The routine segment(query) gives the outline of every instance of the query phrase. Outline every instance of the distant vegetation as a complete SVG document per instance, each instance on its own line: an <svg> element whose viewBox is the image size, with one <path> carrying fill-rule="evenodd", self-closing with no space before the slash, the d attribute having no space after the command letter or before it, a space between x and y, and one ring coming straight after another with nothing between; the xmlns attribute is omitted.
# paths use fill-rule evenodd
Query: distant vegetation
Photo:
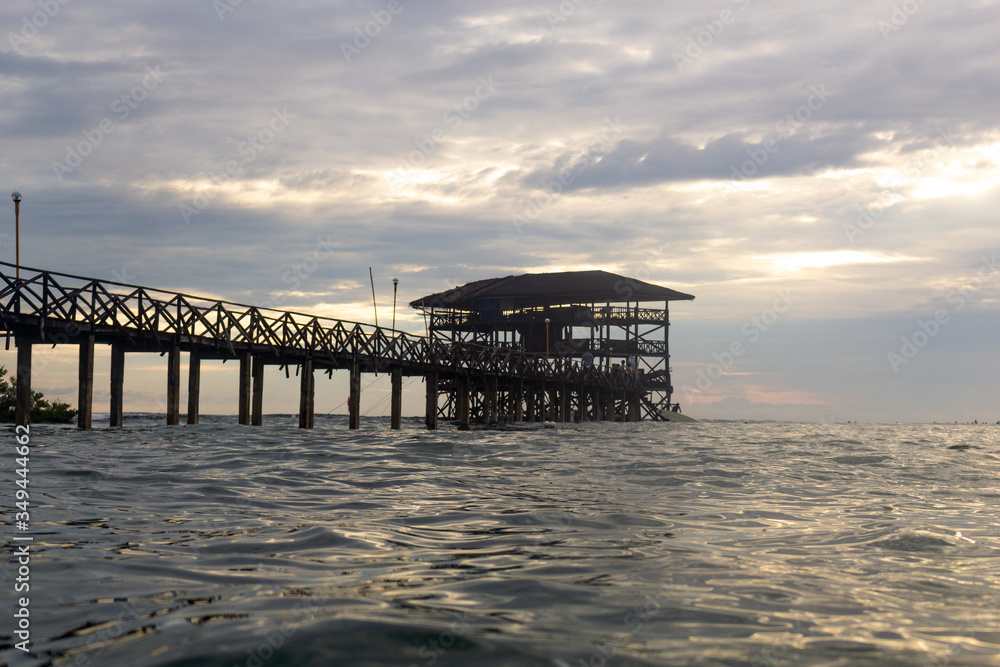
<svg viewBox="0 0 1000 667"><path fill-rule="evenodd" d="M70 423L76 415L78 411L66 403L58 402L50 402L44 399L43 393L32 391L32 405L30 419L31 423ZM6 378L7 372L5 367L0 366L0 422L13 422L15 418L16 398L16 381L14 377Z"/></svg>

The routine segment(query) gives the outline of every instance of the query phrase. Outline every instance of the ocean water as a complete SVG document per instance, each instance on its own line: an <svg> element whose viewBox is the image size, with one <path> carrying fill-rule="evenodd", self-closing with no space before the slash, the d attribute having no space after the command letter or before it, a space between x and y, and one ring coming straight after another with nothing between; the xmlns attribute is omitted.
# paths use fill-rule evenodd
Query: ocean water
<svg viewBox="0 0 1000 667"><path fill-rule="evenodd" d="M161 426L162 418L133 418L120 430L33 426L31 460L30 655L14 649L13 608L14 432L4 429L2 510L5 520L0 663L15 665L84 665L272 667L295 665L501 666L710 665L1000 665L1000 425L818 425L728 422L693 424L591 424L499 431L423 430L415 419L393 433L383 419L366 421L360 431L348 431L343 417L318 418L316 431L299 431L294 418L278 416L261 428L238 427L232 418L210 418L195 428Z"/></svg>

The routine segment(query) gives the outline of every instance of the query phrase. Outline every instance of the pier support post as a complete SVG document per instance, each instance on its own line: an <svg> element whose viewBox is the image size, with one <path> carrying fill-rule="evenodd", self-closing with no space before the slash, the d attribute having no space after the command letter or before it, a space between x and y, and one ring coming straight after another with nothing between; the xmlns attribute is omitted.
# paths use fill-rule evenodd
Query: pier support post
<svg viewBox="0 0 1000 667"><path fill-rule="evenodd" d="M437 429L439 376L437 372L432 372L425 377L426 389L425 423L429 431Z"/></svg>
<svg viewBox="0 0 1000 667"><path fill-rule="evenodd" d="M568 383L562 381L560 388L560 417L558 421L565 423L571 421L571 402L570 389Z"/></svg>
<svg viewBox="0 0 1000 667"><path fill-rule="evenodd" d="M314 365L312 359L306 359L303 363L301 369L300 398L299 428L306 429L314 429Z"/></svg>
<svg viewBox="0 0 1000 667"><path fill-rule="evenodd" d="M537 416L537 396L538 392L535 383L530 383L527 389L526 406L526 420L528 423L532 423L536 422Z"/></svg>
<svg viewBox="0 0 1000 667"><path fill-rule="evenodd" d="M252 362L252 398L251 421L252 426L262 426L264 366L263 359L258 356L254 356Z"/></svg>
<svg viewBox="0 0 1000 667"><path fill-rule="evenodd" d="M242 352L239 358L240 365L239 370L239 396L238 423L241 425L250 425L251 385L252 365L250 352Z"/></svg>
<svg viewBox="0 0 1000 667"><path fill-rule="evenodd" d="M359 429L360 425L360 408L361 386L361 375L359 363L356 361L351 364L348 405L349 407L349 429Z"/></svg>
<svg viewBox="0 0 1000 667"><path fill-rule="evenodd" d="M174 345L168 350L167 387L167 426L179 425L180 405L180 346Z"/></svg>
<svg viewBox="0 0 1000 667"><path fill-rule="evenodd" d="M16 340L17 354L16 393L15 422L17 426L26 426L30 425L31 399L32 349L32 343L25 339L21 338Z"/></svg>
<svg viewBox="0 0 1000 667"><path fill-rule="evenodd" d="M458 377L458 410L459 430L470 430L470 378L466 375L462 375Z"/></svg>
<svg viewBox="0 0 1000 667"><path fill-rule="evenodd" d="M200 367L201 357L200 352L196 350L191 350L189 357L188 380L188 397L187 424L192 425L199 423L200 398Z"/></svg>
<svg viewBox="0 0 1000 667"><path fill-rule="evenodd" d="M487 425L497 423L498 419L498 378L495 376L488 376L485 381L484 394L485 392L484 420Z"/></svg>
<svg viewBox="0 0 1000 667"><path fill-rule="evenodd" d="M643 393L642 389L644 369L639 369L636 374L638 383L637 387L627 392L629 403L629 420L635 422L641 421L641 400Z"/></svg>
<svg viewBox="0 0 1000 667"><path fill-rule="evenodd" d="M401 409L402 387L402 368L399 366L393 366L390 371L391 377L391 430L401 430Z"/></svg>
<svg viewBox="0 0 1000 667"><path fill-rule="evenodd" d="M95 341L94 335L88 335L83 337L79 345L79 379L78 412L77 426L81 429L90 429L92 425L93 401L93 376Z"/></svg>
<svg viewBox="0 0 1000 667"><path fill-rule="evenodd" d="M524 393L525 387L523 378L519 378L515 380L512 392L512 398L513 406L512 414L514 422L520 422L524 421Z"/></svg>
<svg viewBox="0 0 1000 667"><path fill-rule="evenodd" d="M589 403L590 403L588 394L589 388L581 384L576 386L577 400L577 422L589 421Z"/></svg>
<svg viewBox="0 0 1000 667"><path fill-rule="evenodd" d="M111 427L123 427L123 393L125 358L125 347L120 343L113 343L111 347L110 390L110 413L109 418Z"/></svg>

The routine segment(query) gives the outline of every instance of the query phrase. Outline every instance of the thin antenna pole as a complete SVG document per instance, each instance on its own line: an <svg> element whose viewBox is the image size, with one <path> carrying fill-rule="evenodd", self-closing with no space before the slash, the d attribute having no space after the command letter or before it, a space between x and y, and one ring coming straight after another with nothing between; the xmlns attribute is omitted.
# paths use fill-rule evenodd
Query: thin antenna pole
<svg viewBox="0 0 1000 667"><path fill-rule="evenodd" d="M375 293L374 283L372 269L370 266L369 270L371 285L373 300L373 308L375 320L375 325L378 329L377 311L377 307Z"/></svg>
<svg viewBox="0 0 1000 667"><path fill-rule="evenodd" d="M393 301L392 324L392 330L395 331L396 300L397 295L398 279L394 277L393 282Z"/></svg>

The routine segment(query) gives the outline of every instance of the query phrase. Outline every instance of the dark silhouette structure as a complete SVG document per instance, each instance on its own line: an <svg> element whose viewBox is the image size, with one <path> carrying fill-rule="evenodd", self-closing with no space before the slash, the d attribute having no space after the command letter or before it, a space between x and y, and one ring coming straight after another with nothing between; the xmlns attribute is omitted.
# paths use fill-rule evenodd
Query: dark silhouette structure
<svg viewBox="0 0 1000 667"><path fill-rule="evenodd" d="M456 328L454 337L442 336L438 321L435 336L416 335L364 324L229 302L139 286L0 263L0 327L8 350L13 341L17 348L15 421L22 426L30 423L32 349L66 344L79 346L79 428L92 426L95 346L110 345L110 425L122 426L127 353L156 353L166 357L166 423L179 424L181 413L181 355L188 354L187 424L198 424L202 359L239 360L238 422L254 426L262 423L264 367L269 364L297 371L300 389L299 427L314 427L315 371L350 370L349 427L359 428L362 374L383 372L391 377L391 428L400 428L403 376L423 377L426 393L425 417L428 428L437 427L441 386L450 399L444 412L456 419L461 430L469 428L473 405L482 421L489 424L507 419L533 421L540 419L568 421L573 414L634 421L641 418L641 404L649 392L641 370L633 374L613 368L581 367L563 346L576 345L570 325L583 321L558 308L545 306L548 300L514 303L516 313L495 312L493 316L521 322L523 335L532 335L531 352L509 343L483 343L498 338L469 321ZM555 318L556 354L545 354L533 310L540 308ZM594 320L609 328L651 316L635 307L616 315L610 310ZM619 343L608 337L609 360L633 349L627 341ZM616 286L621 294L644 289L643 284L624 282ZM455 306L443 314L457 319L461 310ZM656 350L667 358L665 345ZM20 278L6 269L20 270Z"/></svg>
<svg viewBox="0 0 1000 667"><path fill-rule="evenodd" d="M631 373L642 376L641 417L662 420L661 412L671 409L672 394L669 343L669 302L692 299L696 297L658 285L600 270L554 273L528 274L476 281L413 301L410 305L426 313L429 336L452 345L469 344L510 348L521 352L569 360L586 372ZM486 378L473 390L473 415L486 418L490 411L481 399L491 391ZM441 414L448 419L456 414L458 386L443 385L441 389L447 398L440 405ZM615 407L611 413L581 407L595 404L577 397L580 417L610 418L627 410ZM507 387L510 402L519 402L515 388Z"/></svg>

